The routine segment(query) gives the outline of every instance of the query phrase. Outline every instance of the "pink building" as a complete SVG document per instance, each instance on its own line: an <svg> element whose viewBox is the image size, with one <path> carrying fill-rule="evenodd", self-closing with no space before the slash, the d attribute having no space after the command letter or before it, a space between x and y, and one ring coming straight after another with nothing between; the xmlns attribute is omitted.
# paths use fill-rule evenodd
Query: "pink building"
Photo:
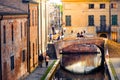
<svg viewBox="0 0 120 80"><path fill-rule="evenodd" d="M16 80L20 78L22 76L27 73L27 28L28 20L27 5L22 3L22 1L18 0L11 0L13 1L5 0L0 0L0 80Z"/></svg>

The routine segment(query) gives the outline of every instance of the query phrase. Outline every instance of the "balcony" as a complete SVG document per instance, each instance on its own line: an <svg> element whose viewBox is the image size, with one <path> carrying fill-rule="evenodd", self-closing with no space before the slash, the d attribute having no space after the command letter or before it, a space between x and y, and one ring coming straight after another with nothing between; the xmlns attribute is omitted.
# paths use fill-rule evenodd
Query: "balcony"
<svg viewBox="0 0 120 80"><path fill-rule="evenodd" d="M110 26L96 26L96 31L97 33L101 33L105 32L106 33L110 33L111 31L111 30Z"/></svg>

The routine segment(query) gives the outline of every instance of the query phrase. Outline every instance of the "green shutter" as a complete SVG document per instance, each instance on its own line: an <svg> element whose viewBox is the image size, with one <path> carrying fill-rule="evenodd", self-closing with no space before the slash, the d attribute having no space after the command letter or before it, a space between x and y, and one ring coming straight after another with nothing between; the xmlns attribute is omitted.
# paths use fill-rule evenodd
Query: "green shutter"
<svg viewBox="0 0 120 80"><path fill-rule="evenodd" d="M89 22L88 20L89 24L88 25L90 26L94 26L94 15L89 15L88 18Z"/></svg>
<svg viewBox="0 0 120 80"><path fill-rule="evenodd" d="M112 15L112 25L117 25L117 15Z"/></svg>
<svg viewBox="0 0 120 80"><path fill-rule="evenodd" d="M71 16L69 15L70 16L66 16L66 26L71 26Z"/></svg>

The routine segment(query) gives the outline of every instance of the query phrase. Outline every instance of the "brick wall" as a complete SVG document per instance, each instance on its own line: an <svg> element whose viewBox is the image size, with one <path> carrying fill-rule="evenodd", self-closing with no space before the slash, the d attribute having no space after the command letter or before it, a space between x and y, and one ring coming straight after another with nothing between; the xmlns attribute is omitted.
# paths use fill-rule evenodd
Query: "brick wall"
<svg viewBox="0 0 120 80"><path fill-rule="evenodd" d="M29 52L30 56L30 67L29 65L30 69L30 73L31 72L37 67L38 63L38 25L37 21L38 23L37 17L38 19L38 13L37 15L38 11L38 4L31 3L29 4L30 12L30 36L29 34L30 38L30 54Z"/></svg>
<svg viewBox="0 0 120 80"><path fill-rule="evenodd" d="M22 17L21 15L21 18L16 18L18 17L14 18L15 17L11 15L11 16L7 17L1 21L1 51L2 55L1 53L2 57L2 79L5 80L16 80L20 78L22 76L27 72L27 32L26 34L27 30L26 28L27 28L26 22L27 20L27 16L25 17L26 16ZM14 56L14 67L11 71L11 56ZM22 55L23 57L22 52L24 49L25 51L25 60L26 61L22 62ZM4 33L3 26L5 26L5 31L6 37L5 35L6 40L6 43L4 43ZM13 30L13 41L12 38L12 28ZM10 17L14 17L12 18ZM13 25L13 29L12 27Z"/></svg>

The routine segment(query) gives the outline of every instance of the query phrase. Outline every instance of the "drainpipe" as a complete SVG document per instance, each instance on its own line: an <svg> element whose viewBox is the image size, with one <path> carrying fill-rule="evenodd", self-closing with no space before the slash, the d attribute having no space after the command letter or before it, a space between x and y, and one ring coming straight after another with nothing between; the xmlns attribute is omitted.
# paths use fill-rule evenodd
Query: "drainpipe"
<svg viewBox="0 0 120 80"><path fill-rule="evenodd" d="M30 74L30 16L29 3L28 4L28 20L27 33L27 58L28 56L27 61L27 70Z"/></svg>
<svg viewBox="0 0 120 80"><path fill-rule="evenodd" d="M3 15L1 15L0 18L0 64L1 62L0 67L0 80L2 80L2 59L1 46L1 22L3 18Z"/></svg>

